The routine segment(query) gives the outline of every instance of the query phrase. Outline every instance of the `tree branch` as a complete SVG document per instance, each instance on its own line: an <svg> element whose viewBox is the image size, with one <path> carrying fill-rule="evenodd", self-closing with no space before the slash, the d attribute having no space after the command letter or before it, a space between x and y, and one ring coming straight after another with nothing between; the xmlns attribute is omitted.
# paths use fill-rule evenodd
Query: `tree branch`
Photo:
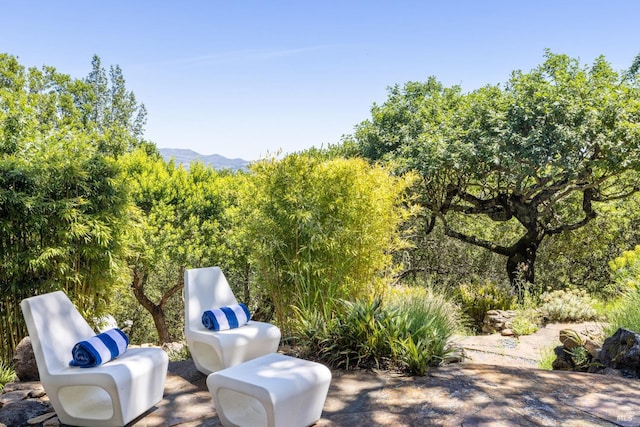
<svg viewBox="0 0 640 427"><path fill-rule="evenodd" d="M498 245L493 243L473 236L469 236L451 229L442 215L441 219L444 225L445 235L455 238L464 242L472 244L489 250L495 253L506 256L510 256L514 249Z"/></svg>
<svg viewBox="0 0 640 427"><path fill-rule="evenodd" d="M164 293L158 305L163 307L169 299L184 287L184 266L180 266L179 271L179 275L177 283L168 291Z"/></svg>
<svg viewBox="0 0 640 427"><path fill-rule="evenodd" d="M565 231L569 231L577 229L585 225L597 216L597 214L593 209L592 203L595 197L596 191L591 188L587 188L583 193L583 198L582 209L585 213L585 217L581 220L575 223L562 225L553 229L545 231L545 234L550 235L557 234L561 233Z"/></svg>
<svg viewBox="0 0 640 427"><path fill-rule="evenodd" d="M136 266L133 269L133 279L131 285L135 296L138 301L145 308L151 313L156 309L156 305L148 298L144 292L144 286L146 282L146 275L143 270L141 273Z"/></svg>

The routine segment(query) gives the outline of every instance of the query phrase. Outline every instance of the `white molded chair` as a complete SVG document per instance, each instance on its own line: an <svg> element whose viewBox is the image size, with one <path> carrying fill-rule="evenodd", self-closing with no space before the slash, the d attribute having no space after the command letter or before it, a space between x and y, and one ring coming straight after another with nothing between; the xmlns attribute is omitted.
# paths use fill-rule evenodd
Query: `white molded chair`
<svg viewBox="0 0 640 427"><path fill-rule="evenodd" d="M95 333L63 291L58 291L23 299L21 306L35 355L41 382L62 424L78 426L123 426L147 411L162 399L168 366L168 355L161 348L130 348L117 358L99 366L88 368L72 367L68 365L72 357L72 348L78 342L93 337Z"/></svg>
<svg viewBox="0 0 640 427"><path fill-rule="evenodd" d="M233 305L238 303L223 273L219 267L208 267L186 270L184 276L185 320L185 337L196 368L206 375L277 351L281 335L279 328L272 324L250 320L247 324L238 328L220 331L207 330L202 323L202 316L205 310L226 306Z"/></svg>

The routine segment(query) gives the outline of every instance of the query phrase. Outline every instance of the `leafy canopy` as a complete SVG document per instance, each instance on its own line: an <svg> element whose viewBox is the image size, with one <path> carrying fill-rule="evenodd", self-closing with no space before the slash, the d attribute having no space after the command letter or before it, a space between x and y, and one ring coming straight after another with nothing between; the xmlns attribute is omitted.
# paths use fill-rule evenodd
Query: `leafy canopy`
<svg viewBox="0 0 640 427"><path fill-rule="evenodd" d="M637 191L640 162L640 89L633 73L618 73L600 56L589 68L566 56L547 52L543 63L529 73L515 71L506 85L490 85L465 94L457 86L446 88L433 78L424 83L411 82L390 89L388 100L382 105L373 105L372 118L358 125L354 140L363 155L373 160L391 161L404 170L416 170L422 175L421 201L431 214L429 230L440 219L449 235L508 257L507 270L513 282L517 273L524 273L527 280L533 281L533 268L537 247L545 237L581 227L596 217L595 203L626 197ZM486 217L493 221L510 224L511 231L490 237L477 235L458 225L461 216Z"/></svg>

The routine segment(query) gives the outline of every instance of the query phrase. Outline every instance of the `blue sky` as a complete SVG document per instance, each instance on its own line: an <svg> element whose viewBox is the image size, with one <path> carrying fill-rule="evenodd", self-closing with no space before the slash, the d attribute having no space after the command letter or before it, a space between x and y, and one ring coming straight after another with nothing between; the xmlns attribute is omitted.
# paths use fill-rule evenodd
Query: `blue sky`
<svg viewBox="0 0 640 427"><path fill-rule="evenodd" d="M146 137L162 148L188 148L203 154L216 154L253 161L268 154L285 153L339 142L342 135L352 133L356 124L369 117L372 104L385 102L388 86L413 81L425 81L431 74L447 86L459 84L466 91L506 81L513 69L530 70L542 61L545 48L575 57L588 65L601 54L618 70L627 69L640 50L640 2L615 0L601 1L584 0L368 1L331 0L309 1L187 1L77 1L22 0L3 3L0 21L0 52L16 55L24 66L53 66L60 72L82 79L90 72L92 55L97 54L105 67L120 65L129 88L148 109Z"/></svg>

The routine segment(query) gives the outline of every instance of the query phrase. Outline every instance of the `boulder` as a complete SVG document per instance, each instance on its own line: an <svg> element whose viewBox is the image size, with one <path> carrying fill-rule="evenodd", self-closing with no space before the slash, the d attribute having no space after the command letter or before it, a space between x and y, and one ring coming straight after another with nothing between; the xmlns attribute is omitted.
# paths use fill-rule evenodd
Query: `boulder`
<svg viewBox="0 0 640 427"><path fill-rule="evenodd" d="M27 336L21 340L15 349L13 361L16 375L20 381L39 381L39 374L30 338Z"/></svg>
<svg viewBox="0 0 640 427"><path fill-rule="evenodd" d="M42 415L51 411L51 408L47 405L37 400L28 399L3 406L0 410L0 423L9 426L24 426L29 425L28 420Z"/></svg>
<svg viewBox="0 0 640 427"><path fill-rule="evenodd" d="M562 345L555 348L554 350L556 357L552 364L553 370L562 370L586 372L592 370L595 365L594 362L596 360L598 347L596 343L586 336L572 329L562 329L559 333L559 340Z"/></svg>
<svg viewBox="0 0 640 427"><path fill-rule="evenodd" d="M564 346L558 346L554 348L554 352L556 357L552 363L552 369L555 370L571 371L574 369L574 365L570 357L565 350Z"/></svg>
<svg viewBox="0 0 640 427"><path fill-rule="evenodd" d="M512 310L490 310L486 312L483 322L482 333L494 333L503 331L505 329L511 329L512 327L513 318L516 316L516 311Z"/></svg>
<svg viewBox="0 0 640 427"><path fill-rule="evenodd" d="M620 328L612 336L605 339L599 354L599 360L605 368L618 370L624 377L631 378L640 378L640 334L634 332L624 328Z"/></svg>
<svg viewBox="0 0 640 427"><path fill-rule="evenodd" d="M578 347L583 346L584 341L579 334L575 331L571 329L564 329L559 332L559 340L565 348L566 350L571 351Z"/></svg>

